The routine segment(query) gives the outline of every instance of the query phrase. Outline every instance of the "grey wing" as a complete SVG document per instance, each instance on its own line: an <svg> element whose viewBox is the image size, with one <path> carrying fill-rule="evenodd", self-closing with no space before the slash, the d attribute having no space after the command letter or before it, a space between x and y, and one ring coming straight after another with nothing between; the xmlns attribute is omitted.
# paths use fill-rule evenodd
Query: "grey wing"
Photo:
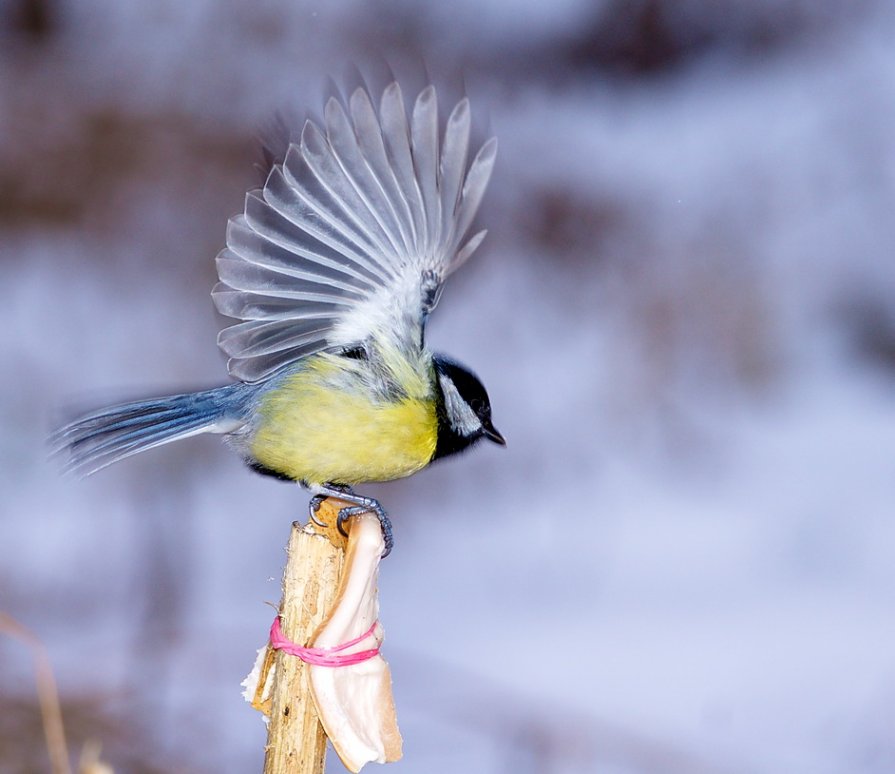
<svg viewBox="0 0 895 774"><path fill-rule="evenodd" d="M399 85L393 82L384 92L377 112L367 91L356 89L345 107L333 97L325 106L323 131L310 121L304 125L299 143L291 145L282 164L274 167L262 189L248 193L244 213L229 221L226 247L216 258L220 282L211 293L220 313L243 321L222 330L218 343L229 357L230 374L246 382L257 382L299 359L324 350L335 351L374 340L407 352L421 351L425 319L437 301L444 279L468 258L484 238L484 231L465 239L486 188L496 156L496 140L487 141L469 164L470 112L466 98L453 108L440 138L436 92L430 85L416 99L409 121Z"/></svg>

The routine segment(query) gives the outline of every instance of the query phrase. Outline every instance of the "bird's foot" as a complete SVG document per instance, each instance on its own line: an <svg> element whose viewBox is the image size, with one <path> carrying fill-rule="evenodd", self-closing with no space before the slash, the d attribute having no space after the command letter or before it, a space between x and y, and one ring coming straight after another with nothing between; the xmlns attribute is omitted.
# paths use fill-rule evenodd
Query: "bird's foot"
<svg viewBox="0 0 895 774"><path fill-rule="evenodd" d="M314 494L309 501L309 519L319 527L325 528L326 524L322 523L316 516L322 503L327 497L348 494L352 494L351 487L341 484L328 483L323 487L316 487L315 489L318 493ZM321 491L325 488L326 491Z"/></svg>
<svg viewBox="0 0 895 774"><path fill-rule="evenodd" d="M365 502L340 509L337 521L337 527L341 534L347 537L343 524L353 516L363 513L373 513L379 521L385 546L382 558L388 556L393 548L394 542L392 526L389 517L379 502L375 499L357 496Z"/></svg>
<svg viewBox="0 0 895 774"><path fill-rule="evenodd" d="M310 519L319 526L324 526L316 516L321 504L326 498L331 497L342 500L351 504L340 509L337 519L337 528L341 534L347 538L347 533L344 525L352 517L366 512L374 514L380 522L385 547L383 558L389 555L394 545L393 532L391 522L381 504L373 498L355 494L349 486L328 483L324 485L314 487L314 493L309 504Z"/></svg>

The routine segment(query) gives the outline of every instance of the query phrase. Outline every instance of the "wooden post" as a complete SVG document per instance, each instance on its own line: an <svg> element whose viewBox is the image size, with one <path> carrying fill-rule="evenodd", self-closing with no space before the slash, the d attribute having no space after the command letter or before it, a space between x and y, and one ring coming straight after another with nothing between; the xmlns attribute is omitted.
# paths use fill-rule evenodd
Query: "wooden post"
<svg viewBox="0 0 895 774"><path fill-rule="evenodd" d="M282 632L291 641L303 645L308 643L334 603L343 563L345 539L333 526L319 528L311 523L306 527L295 521L289 539L280 610ZM311 697L306 664L296 657L277 650L275 655L276 665L264 768L264 774L323 774L327 739ZM327 525L335 525L339 508L326 499L319 510L320 520Z"/></svg>

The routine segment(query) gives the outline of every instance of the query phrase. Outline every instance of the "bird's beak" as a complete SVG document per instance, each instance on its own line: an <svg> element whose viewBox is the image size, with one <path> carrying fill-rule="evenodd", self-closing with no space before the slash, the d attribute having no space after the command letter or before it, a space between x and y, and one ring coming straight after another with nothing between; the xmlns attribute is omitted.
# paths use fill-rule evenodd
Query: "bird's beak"
<svg viewBox="0 0 895 774"><path fill-rule="evenodd" d="M488 423L483 425L484 433L488 439L500 445L505 446L507 441L504 438L489 421Z"/></svg>

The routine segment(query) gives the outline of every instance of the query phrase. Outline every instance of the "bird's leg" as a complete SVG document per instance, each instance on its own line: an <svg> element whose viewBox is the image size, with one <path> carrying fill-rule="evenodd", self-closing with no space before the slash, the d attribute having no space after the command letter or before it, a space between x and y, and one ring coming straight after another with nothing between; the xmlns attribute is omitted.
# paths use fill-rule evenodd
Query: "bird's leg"
<svg viewBox="0 0 895 774"><path fill-rule="evenodd" d="M379 502L373 498L355 494L350 487L329 483L321 485L317 485L313 487L314 495L310 502L316 505L314 513L323 499L330 496L352 504L340 509L337 521L337 527L340 533L347 537L344 527L344 523L353 516L366 512L372 513L379 519L385 545L384 558L390 553L394 544L393 532L391 523L385 511ZM319 523L312 514L315 523Z"/></svg>

